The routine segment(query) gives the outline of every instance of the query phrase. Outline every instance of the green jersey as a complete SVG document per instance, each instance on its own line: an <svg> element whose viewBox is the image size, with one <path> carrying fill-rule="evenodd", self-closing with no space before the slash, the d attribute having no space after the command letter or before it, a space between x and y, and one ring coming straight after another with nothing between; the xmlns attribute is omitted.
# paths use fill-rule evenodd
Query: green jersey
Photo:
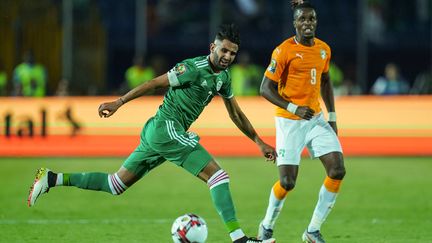
<svg viewBox="0 0 432 243"><path fill-rule="evenodd" d="M202 56L194 58L187 59L179 63L168 72L168 78L171 87L165 95L163 103L159 108L156 117L167 120L173 120L178 121L186 131L193 122L197 119L204 109L217 94L225 98L229 98L233 97L231 86L231 79L227 70L225 70L215 73L210 66L209 56Z"/></svg>

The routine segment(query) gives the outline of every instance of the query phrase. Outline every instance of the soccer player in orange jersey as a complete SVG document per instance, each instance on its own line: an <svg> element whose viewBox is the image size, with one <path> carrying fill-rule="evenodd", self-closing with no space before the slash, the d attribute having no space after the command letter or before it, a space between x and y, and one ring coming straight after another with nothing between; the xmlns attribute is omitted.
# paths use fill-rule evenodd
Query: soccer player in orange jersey
<svg viewBox="0 0 432 243"><path fill-rule="evenodd" d="M324 42L314 37L317 24L317 15L315 9L308 1L292 1L294 13L294 24L296 35L287 39L274 49L270 63L264 75L261 87L261 95L276 106L276 135L277 163L279 170L279 179L272 187L266 214L259 226L258 239L272 238L275 222L281 210L287 195L295 186L302 151L306 145L312 158L319 158L325 168L326 176L319 192L318 201L309 224L302 236L303 241L320 243L325 242L320 232L321 226L332 209L345 173L344 163L341 146L337 136L336 116L332 86L328 72L331 54L330 47ZM324 118L319 101L320 93L329 113L328 123Z"/></svg>

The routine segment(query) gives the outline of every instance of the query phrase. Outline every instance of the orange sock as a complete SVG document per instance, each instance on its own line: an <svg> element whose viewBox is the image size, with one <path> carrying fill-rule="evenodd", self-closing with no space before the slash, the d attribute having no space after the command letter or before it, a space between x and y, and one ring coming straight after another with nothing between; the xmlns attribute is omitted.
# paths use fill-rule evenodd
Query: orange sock
<svg viewBox="0 0 432 243"><path fill-rule="evenodd" d="M283 188L280 184L280 180L278 180L273 186L273 190L275 197L279 200L283 200L286 196L288 192L288 191Z"/></svg>
<svg viewBox="0 0 432 243"><path fill-rule="evenodd" d="M324 183L323 183L325 187L329 192L338 193L342 180L334 179L331 178L327 176L324 181Z"/></svg>

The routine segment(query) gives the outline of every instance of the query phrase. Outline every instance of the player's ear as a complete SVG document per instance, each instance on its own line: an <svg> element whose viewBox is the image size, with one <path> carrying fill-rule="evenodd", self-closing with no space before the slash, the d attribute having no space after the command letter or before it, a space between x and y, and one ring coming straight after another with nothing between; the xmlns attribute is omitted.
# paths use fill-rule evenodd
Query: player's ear
<svg viewBox="0 0 432 243"><path fill-rule="evenodd" d="M213 53L216 46L215 43L210 43L210 52Z"/></svg>

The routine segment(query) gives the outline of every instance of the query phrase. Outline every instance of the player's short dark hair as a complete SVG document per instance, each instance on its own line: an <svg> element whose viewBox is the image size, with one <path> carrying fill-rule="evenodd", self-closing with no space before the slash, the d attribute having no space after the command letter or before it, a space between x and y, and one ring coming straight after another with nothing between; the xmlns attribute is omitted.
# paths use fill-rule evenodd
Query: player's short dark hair
<svg viewBox="0 0 432 243"><path fill-rule="evenodd" d="M315 11L315 8L309 1L305 0L292 0L291 2L291 6L293 10L293 14L294 20L296 17L296 11L302 9L311 9Z"/></svg>
<svg viewBox="0 0 432 243"><path fill-rule="evenodd" d="M216 39L222 41L225 39L226 39L240 46L240 35L239 30L235 24L231 23L232 24L224 24L220 25L218 32L216 35Z"/></svg>

